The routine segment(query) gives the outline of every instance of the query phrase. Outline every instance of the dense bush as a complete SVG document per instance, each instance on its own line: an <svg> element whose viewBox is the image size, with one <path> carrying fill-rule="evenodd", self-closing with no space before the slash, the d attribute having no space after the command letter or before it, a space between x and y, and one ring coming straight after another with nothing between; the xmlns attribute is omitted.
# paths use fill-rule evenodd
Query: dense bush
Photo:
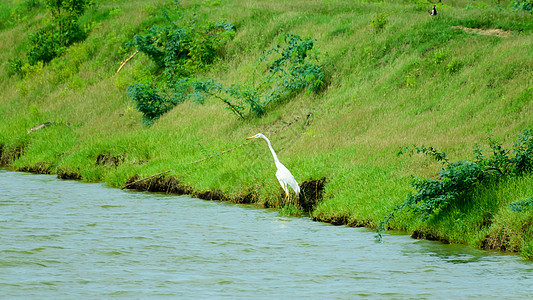
<svg viewBox="0 0 533 300"><path fill-rule="evenodd" d="M65 52L67 47L76 42L83 40L87 37L87 32L79 25L78 20L88 6L93 4L93 0L45 0L46 6L51 13L52 19L50 24L34 32L30 33L29 38L30 46L27 53L28 64L33 65L40 61L46 63L50 61L55 57L59 56Z"/></svg>
<svg viewBox="0 0 533 300"><path fill-rule="evenodd" d="M163 12L166 19L166 24L162 25L155 25L148 29L146 33L135 35L132 41L127 44L128 47L134 46L139 51L145 54L163 71L165 77L168 81L186 77L191 77L200 72L205 70L216 61L218 53L225 43L233 37L235 33L235 27L230 22L226 21L215 24L206 24L202 25L193 20L177 22L173 21L178 16L170 16L168 12Z"/></svg>
<svg viewBox="0 0 533 300"><path fill-rule="evenodd" d="M285 34L280 39L280 43L270 50L265 52L259 60L259 64L266 64L266 73L260 83L256 86L245 83L225 87L211 78L200 80L200 75L219 59L224 45L235 35L235 26L229 21L202 25L198 20L188 21L184 20L178 9L178 14L171 15L169 11L164 12L166 24L153 26L144 33L135 35L128 45L147 55L156 66L158 71L154 76L158 83L147 85L136 84L128 89L128 95L138 103L151 103L150 109L142 110L144 123L148 124L163 113L169 110L169 105L174 105L191 98L201 104L208 95L222 101L231 112L243 119L249 115L258 116L266 112L266 106L286 100L304 91L317 93L324 85L325 76L319 61L319 54L313 51L314 41L309 38L302 38L293 34ZM164 107L155 114L152 106L159 102Z"/></svg>
<svg viewBox="0 0 533 300"><path fill-rule="evenodd" d="M385 12L375 15L377 16L372 20L370 24L373 29L375 32L379 32L382 31L389 22L388 18L388 14Z"/></svg>
<svg viewBox="0 0 533 300"><path fill-rule="evenodd" d="M133 84L128 87L127 93L136 103L136 107L143 115L142 123L146 125L149 125L162 115L174 107L178 103L171 98L170 98L159 95L155 87L151 84Z"/></svg>
<svg viewBox="0 0 533 300"><path fill-rule="evenodd" d="M514 0L512 3L512 7L517 10L527 11L531 13L533 13L533 0Z"/></svg>
<svg viewBox="0 0 533 300"><path fill-rule="evenodd" d="M488 143L491 153L486 156L479 145L475 145L473 161L465 161L449 162L445 154L431 147L418 147L403 149L399 154L412 153L416 152L428 154L437 160L443 162L444 168L437 172L437 177L432 179L424 178L413 178L412 185L416 191L408 196L381 224L382 229L394 218L395 214L404 209L410 209L424 220L429 218L459 199L469 199L474 187L487 183L496 181L509 176L520 176L533 171L533 130L526 130L517 137L512 149L506 150L495 138L490 138Z"/></svg>
<svg viewBox="0 0 533 300"><path fill-rule="evenodd" d="M153 78L154 84L134 84L129 87L127 94L137 103L137 107L143 114L143 123L148 125L163 114L179 103L184 101L188 98L195 98L198 102L203 102L203 97L197 92L203 88L196 78L200 73L206 70L220 57L219 53L226 42L230 40L235 34L235 28L232 23L225 21L214 24L201 24L195 20L184 20L178 6L178 11L172 15L170 11L162 11L166 22L161 25L154 25L144 33L135 35L132 41L127 43L127 47L134 47L140 52L146 54L157 67L157 72ZM162 105L158 109L156 105Z"/></svg>

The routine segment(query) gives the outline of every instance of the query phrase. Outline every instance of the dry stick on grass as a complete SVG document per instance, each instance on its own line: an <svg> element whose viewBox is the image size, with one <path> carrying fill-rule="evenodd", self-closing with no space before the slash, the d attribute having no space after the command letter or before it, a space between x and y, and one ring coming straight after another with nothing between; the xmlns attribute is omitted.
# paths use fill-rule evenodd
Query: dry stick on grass
<svg viewBox="0 0 533 300"><path fill-rule="evenodd" d="M194 161L188 164L192 164L200 162L213 157L229 152L243 146L251 143L252 142L247 142L245 143L244 143L235 147L225 150L219 153L208 156L203 158L199 160Z"/></svg>
<svg viewBox="0 0 533 300"><path fill-rule="evenodd" d="M303 128L303 132L305 132L306 127L309 125L309 121L311 116L311 114L310 112L307 116L307 118L305 124Z"/></svg>
<svg viewBox="0 0 533 300"><path fill-rule="evenodd" d="M129 58L122 62L122 63L119 68L116 72L116 74L119 73L126 63L136 55L139 51L138 49L137 51L134 51L136 52L132 54Z"/></svg>
<svg viewBox="0 0 533 300"><path fill-rule="evenodd" d="M133 185L137 183L151 178L157 176L170 172L172 170L169 170L156 174L143 178L131 183L126 184L122 189L124 189L128 187L129 186Z"/></svg>
<svg viewBox="0 0 533 300"><path fill-rule="evenodd" d="M28 129L27 133L29 134L35 131L39 130L48 126L55 125L58 123L55 122L46 122L29 129ZM62 122L58 124L60 124L62 124L66 126L72 131L72 129L70 126L69 122L62 123Z"/></svg>
<svg viewBox="0 0 533 300"><path fill-rule="evenodd" d="M48 126L56 124L56 122L45 122L47 123L43 123L32 128L27 131L28 135L29 134L33 132L41 129Z"/></svg>

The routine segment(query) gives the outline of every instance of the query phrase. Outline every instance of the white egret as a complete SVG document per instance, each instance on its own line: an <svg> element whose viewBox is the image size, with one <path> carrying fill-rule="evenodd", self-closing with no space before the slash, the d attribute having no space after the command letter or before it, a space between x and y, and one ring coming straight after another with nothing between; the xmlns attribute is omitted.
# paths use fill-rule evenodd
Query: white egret
<svg viewBox="0 0 533 300"><path fill-rule="evenodd" d="M273 148L269 139L261 133L259 133L253 136L246 139L262 138L266 141L271 152L277 169L276 174L275 174L286 195L286 204L289 199L289 193L288 186L290 186L294 191L296 195L296 198L298 198L300 192L300 188L297 182L294 177L291 173L279 160Z"/></svg>

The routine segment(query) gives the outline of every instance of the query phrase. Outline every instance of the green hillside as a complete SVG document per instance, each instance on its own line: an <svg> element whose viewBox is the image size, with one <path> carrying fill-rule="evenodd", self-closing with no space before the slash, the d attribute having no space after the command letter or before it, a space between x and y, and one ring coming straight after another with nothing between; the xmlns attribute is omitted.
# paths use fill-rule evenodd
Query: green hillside
<svg viewBox="0 0 533 300"><path fill-rule="evenodd" d="M0 162L16 170L55 174L85 181L102 181L114 187L169 170L164 175L140 182L139 188L188 193L201 198L250 203L263 207L281 207L284 195L274 175L276 171L269 148L262 139L250 142L245 139L261 131L270 139L282 163L290 170L305 191L303 200L319 196L318 203L308 210L312 219L338 224L404 230L419 237L471 245L480 248L519 252L526 258L533 258L533 133L533 95L533 17L525 1L447 1L437 4L437 16L426 13L433 5L424 1L354 1L350 0L270 1L69 0L64 3L83 4L83 10L63 8L54 0L15 0L0 3L0 116ZM283 208L284 213L297 214L303 212L296 205ZM427 192L431 189L443 192L432 198ZM150 106L142 113L141 104Z"/></svg>

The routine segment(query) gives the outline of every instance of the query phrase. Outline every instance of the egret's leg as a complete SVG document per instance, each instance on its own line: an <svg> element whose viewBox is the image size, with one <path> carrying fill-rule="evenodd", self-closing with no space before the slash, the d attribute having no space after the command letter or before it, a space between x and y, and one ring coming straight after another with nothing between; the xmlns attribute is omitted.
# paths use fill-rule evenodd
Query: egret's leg
<svg viewBox="0 0 533 300"><path fill-rule="evenodd" d="M284 187L284 190L286 195L285 199L285 203L284 206L287 206L288 205L290 201L289 200L289 195L288 188L286 187Z"/></svg>

